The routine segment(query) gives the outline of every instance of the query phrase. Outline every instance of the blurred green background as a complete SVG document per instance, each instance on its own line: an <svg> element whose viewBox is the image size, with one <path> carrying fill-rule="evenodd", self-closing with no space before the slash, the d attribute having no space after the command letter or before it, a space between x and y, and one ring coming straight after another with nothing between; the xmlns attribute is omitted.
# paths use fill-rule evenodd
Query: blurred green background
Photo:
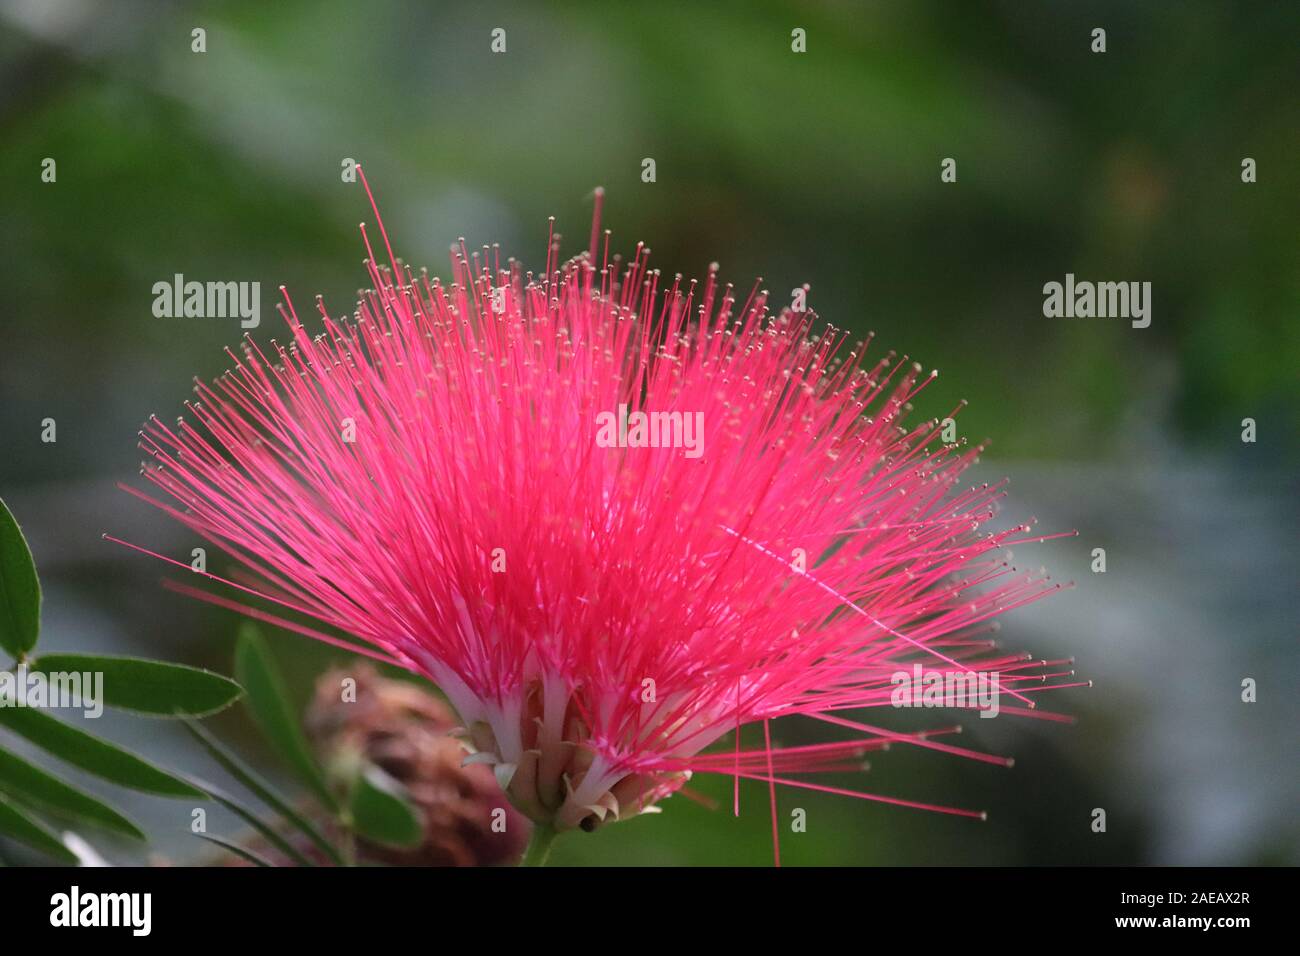
<svg viewBox="0 0 1300 956"><path fill-rule="evenodd" d="M1009 515L1081 535L1020 555L1079 587L1004 621L1005 643L1046 655L1074 654L1095 688L1054 698L1079 724L976 720L965 742L1017 757L1012 771L898 748L840 786L991 811L987 824L819 795L782 792L781 810L808 809L808 833L783 836L783 861L798 864L1300 862L1296 604L1300 333L1300 6L1290 2L644 4L166 3L0 0L0 278L7 295L0 365L0 491L26 528L47 588L43 647L149 654L228 670L234 618L160 589L161 566L99 540L102 531L182 556L192 545L179 529L114 487L135 476L139 422L178 414L192 375L215 376L241 333L237 320L154 318L152 284L173 277L262 282L261 342L277 333L274 288L285 283L302 312L316 292L342 312L365 280L357 221L371 216L360 186L341 181L345 157L365 164L398 254L445 276L448 244L494 242L537 269L551 214L573 251L586 243L592 187L607 188L606 222L623 250L644 238L662 270L700 276L714 259L738 286L762 276L777 298L805 281L821 317L943 370L918 412L942 415L963 397L962 434L994 438L982 477L1013 476ZM766 787L744 787L740 820L729 814L729 781L701 782L723 810L674 798L664 812L559 843L555 862L698 864L770 862ZM1083 279L1153 283L1153 322L1144 330L1118 319L1044 319L1042 286L1070 272ZM187 806L141 797L124 801L171 860L196 859ZM96 728L177 767L203 764L175 728L108 717ZM278 634L274 645L304 701L330 653ZM216 723L277 774L237 713ZM899 728L945 718L876 713ZM1242 678L1260 681L1259 702L1240 702ZM1107 574L1089 572L1092 548L1107 548ZM1108 833L1090 831L1094 807L1108 809ZM957 159L957 183L939 181L944 157ZM1093 28L1107 29L1107 53L1090 52ZM40 442L42 419L57 420L58 442ZM1257 161L1258 183L1241 182L1242 158ZM1258 422L1258 442L1240 441L1244 417ZM207 53L191 52L193 28L206 29ZM807 53L791 52L792 29L806 30ZM506 29L506 53L488 49L495 27ZM57 161L57 182L40 181L44 158ZM641 182L643 158L656 160L657 182ZM783 741L818 732L777 725Z"/></svg>

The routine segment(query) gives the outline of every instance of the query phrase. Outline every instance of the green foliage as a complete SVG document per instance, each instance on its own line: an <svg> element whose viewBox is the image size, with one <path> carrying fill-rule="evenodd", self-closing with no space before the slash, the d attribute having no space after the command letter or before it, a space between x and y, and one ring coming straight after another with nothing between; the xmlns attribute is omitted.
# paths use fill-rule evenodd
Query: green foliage
<svg viewBox="0 0 1300 956"><path fill-rule="evenodd" d="M150 716L167 717L204 717L223 709L238 699L242 692L238 684L228 678L209 671L184 665L133 658L72 654L50 654L38 657L31 665L33 670L91 673L103 673L104 703L108 706Z"/></svg>
<svg viewBox="0 0 1300 956"><path fill-rule="evenodd" d="M41 592L37 574L30 550L17 522L2 499L0 499L0 648L20 658L35 646L39 630Z"/></svg>
<svg viewBox="0 0 1300 956"><path fill-rule="evenodd" d="M17 734L59 759L124 787L163 796L202 798L203 793L172 774L157 767L125 749L96 737L38 710L25 707L0 708L0 726Z"/></svg>
<svg viewBox="0 0 1300 956"><path fill-rule="evenodd" d="M4 793L0 793L0 833L24 843L63 863L76 863L78 858L62 842L52 830L14 805Z"/></svg>
<svg viewBox="0 0 1300 956"><path fill-rule="evenodd" d="M264 803L280 815L337 864L343 864L343 858L338 851L307 818L282 797L251 768L194 720L185 720L185 726L221 767Z"/></svg>
<svg viewBox="0 0 1300 956"><path fill-rule="evenodd" d="M212 844L238 857L259 867L269 867L273 865L263 857L250 850L230 841L221 838L199 833L200 839Z"/></svg>
<svg viewBox="0 0 1300 956"><path fill-rule="evenodd" d="M32 674L72 673L102 675L103 705L156 716L205 715L225 707L238 698L242 690L230 679L193 667L131 658L55 653L28 660L39 638L41 590L30 550L10 510L0 500L0 647L16 656ZM139 840L145 836L135 824L99 798L90 795L22 757L0 747L0 833L33 848L60 862L75 863L77 858L50 827L30 813L35 810L92 824L118 835ZM61 761L122 787L167 797L205 798L204 791L126 750L30 706L0 706L0 727L22 737Z"/></svg>
<svg viewBox="0 0 1300 956"><path fill-rule="evenodd" d="M205 782L194 780L194 784L202 789L214 800L234 813L247 823L271 845L297 863L304 866L313 865L291 842L283 837L275 826L263 820L252 810L216 786Z"/></svg>
<svg viewBox="0 0 1300 956"><path fill-rule="evenodd" d="M419 813L412 805L404 787L378 767L370 765L362 771L352 790L350 808L352 820L358 833L373 842L403 848L418 846L423 839L424 829Z"/></svg>
<svg viewBox="0 0 1300 956"><path fill-rule="evenodd" d="M337 804L312 756L282 680L263 638L251 623L245 623L241 629L237 644L235 666L236 677L247 692L247 702L257 723L276 752L300 777L318 799L330 810L337 809Z"/></svg>
<svg viewBox="0 0 1300 956"><path fill-rule="evenodd" d="M0 749L0 791L21 802L84 820L120 834L137 839L144 839L144 835L134 823L103 802L80 791L20 757Z"/></svg>

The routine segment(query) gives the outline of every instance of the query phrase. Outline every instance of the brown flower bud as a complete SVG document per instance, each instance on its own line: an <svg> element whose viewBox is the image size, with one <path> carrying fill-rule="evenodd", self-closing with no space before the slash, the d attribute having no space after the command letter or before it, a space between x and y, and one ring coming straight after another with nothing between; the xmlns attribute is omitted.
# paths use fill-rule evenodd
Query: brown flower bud
<svg viewBox="0 0 1300 956"><path fill-rule="evenodd" d="M454 711L433 693L409 681L385 678L371 665L358 663L343 669L333 669L320 677L306 717L306 728L326 767L355 766L358 756L376 765L402 784L424 817L425 837L415 849L402 850L361 842L358 849L361 860L399 865L487 865L516 862L524 850L531 824L512 808L490 768L481 764L461 765L467 753L453 733L458 726Z"/></svg>

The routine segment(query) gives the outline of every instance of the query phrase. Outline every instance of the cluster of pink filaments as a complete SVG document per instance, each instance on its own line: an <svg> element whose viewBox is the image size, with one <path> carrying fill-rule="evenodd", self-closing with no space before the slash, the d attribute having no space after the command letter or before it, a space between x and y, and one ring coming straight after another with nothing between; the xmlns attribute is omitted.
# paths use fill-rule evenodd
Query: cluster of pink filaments
<svg viewBox="0 0 1300 956"><path fill-rule="evenodd" d="M1009 566L1005 548L1030 538L1027 524L989 533L1002 485L958 486L981 448L942 442L940 420L904 423L912 401L934 376L891 354L874 360L832 327L815 334L810 311L773 308L757 286L743 300L711 270L703 283L664 280L639 244L630 262L608 256L609 237L594 224L588 251L561 263L554 234L539 276L489 250L454 249L451 285L400 264L367 261L372 284L349 321L331 318L317 300L324 331L312 335L284 297L290 340L263 350L248 338L232 369L210 385L199 382L190 418L171 427L153 418L141 433L148 479L165 495L154 502L242 564L242 582L222 582L364 641L363 653L401 665L436 682L458 711L476 759L492 763L513 802L534 819L563 830L645 810L699 771L970 815L974 812L824 787L801 776L858 765L864 752L902 742L1004 763L933 739L954 729L898 734L842 715L891 702L891 676L918 663L945 674L997 673L1004 712L1030 712L1034 694L1070 683L1069 663L1000 652L989 636L995 617L1059 586ZM598 421L621 408L701 423L698 456L670 443L597 442ZM768 721L794 715L818 718L848 739L786 748L771 747ZM205 597L332 643L354 643L215 595ZM739 728L760 721L768 744L742 750ZM736 746L703 752L733 732Z"/></svg>

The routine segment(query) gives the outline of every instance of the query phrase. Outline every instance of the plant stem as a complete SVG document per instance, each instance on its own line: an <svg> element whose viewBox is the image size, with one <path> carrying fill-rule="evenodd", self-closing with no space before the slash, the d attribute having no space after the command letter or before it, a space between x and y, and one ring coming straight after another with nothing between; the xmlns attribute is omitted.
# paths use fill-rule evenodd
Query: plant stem
<svg viewBox="0 0 1300 956"><path fill-rule="evenodd" d="M345 808L337 814L336 819L341 831L336 847L341 858L341 865L349 867L356 865L357 848L355 824L350 811Z"/></svg>
<svg viewBox="0 0 1300 956"><path fill-rule="evenodd" d="M542 824L535 824L530 840L520 865L525 866L543 866L548 858L553 842L557 834L555 828Z"/></svg>

